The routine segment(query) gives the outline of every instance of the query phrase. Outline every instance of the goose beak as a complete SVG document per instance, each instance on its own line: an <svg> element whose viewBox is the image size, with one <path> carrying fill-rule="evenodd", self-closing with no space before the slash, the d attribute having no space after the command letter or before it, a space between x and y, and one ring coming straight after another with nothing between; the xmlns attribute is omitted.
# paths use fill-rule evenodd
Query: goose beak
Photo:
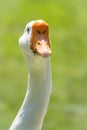
<svg viewBox="0 0 87 130"><path fill-rule="evenodd" d="M42 40L40 40L36 42L36 45L35 50L37 54L45 58L49 57L52 53L50 46L50 43L48 41Z"/></svg>
<svg viewBox="0 0 87 130"><path fill-rule="evenodd" d="M36 21L32 26L32 33L30 41L31 45L30 43L30 48L34 54L36 54L45 58L49 57L52 53L50 46L49 35L49 29L48 24L44 21Z"/></svg>

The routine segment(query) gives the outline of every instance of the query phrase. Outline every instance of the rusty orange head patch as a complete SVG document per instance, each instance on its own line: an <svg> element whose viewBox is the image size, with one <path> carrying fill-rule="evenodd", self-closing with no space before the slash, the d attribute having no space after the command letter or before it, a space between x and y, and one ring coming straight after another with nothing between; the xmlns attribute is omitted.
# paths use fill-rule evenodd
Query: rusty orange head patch
<svg viewBox="0 0 87 130"><path fill-rule="evenodd" d="M50 56L52 52L51 51L50 47L49 34L49 29L48 25L45 21L39 20L41 21L38 20L34 22L32 26L32 32L30 42L30 48L32 51L33 52L44 57L46 57Z"/></svg>

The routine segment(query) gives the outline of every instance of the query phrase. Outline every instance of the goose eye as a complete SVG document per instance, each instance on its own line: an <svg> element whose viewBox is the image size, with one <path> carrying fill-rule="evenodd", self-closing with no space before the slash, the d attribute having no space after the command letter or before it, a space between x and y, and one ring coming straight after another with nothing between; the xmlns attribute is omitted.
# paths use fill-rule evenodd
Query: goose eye
<svg viewBox="0 0 87 130"><path fill-rule="evenodd" d="M30 29L28 26L26 30L27 32L28 34L30 30Z"/></svg>

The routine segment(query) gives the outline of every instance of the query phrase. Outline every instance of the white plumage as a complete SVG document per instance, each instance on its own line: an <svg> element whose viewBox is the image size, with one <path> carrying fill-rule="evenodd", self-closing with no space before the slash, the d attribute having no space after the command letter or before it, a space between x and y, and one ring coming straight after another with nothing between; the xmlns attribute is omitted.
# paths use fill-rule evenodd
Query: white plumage
<svg viewBox="0 0 87 130"><path fill-rule="evenodd" d="M25 59L28 65L28 72L29 70L28 79L28 86L25 98L23 103L18 113L9 130L41 130L44 117L46 113L50 96L51 88L52 85L51 80L51 76L50 59L51 51L50 46L49 33L49 29L48 25L45 21L41 20L36 20L29 23L28 23L22 36L20 37L19 42L20 47L23 53Z"/></svg>

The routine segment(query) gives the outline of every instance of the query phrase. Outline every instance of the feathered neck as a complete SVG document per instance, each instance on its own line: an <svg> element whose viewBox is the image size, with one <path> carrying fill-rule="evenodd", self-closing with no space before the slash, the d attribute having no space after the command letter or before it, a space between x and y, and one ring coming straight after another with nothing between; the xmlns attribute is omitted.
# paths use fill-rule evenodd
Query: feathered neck
<svg viewBox="0 0 87 130"><path fill-rule="evenodd" d="M31 58L28 56L26 56L26 62L27 60L29 74L28 75L28 86L25 98L22 106L18 113L18 114L13 123L10 129L11 130L41 130L42 125L45 114L46 113L49 100L51 88L51 77L50 62L50 58L46 58L46 59L41 57L37 58L35 57Z"/></svg>

